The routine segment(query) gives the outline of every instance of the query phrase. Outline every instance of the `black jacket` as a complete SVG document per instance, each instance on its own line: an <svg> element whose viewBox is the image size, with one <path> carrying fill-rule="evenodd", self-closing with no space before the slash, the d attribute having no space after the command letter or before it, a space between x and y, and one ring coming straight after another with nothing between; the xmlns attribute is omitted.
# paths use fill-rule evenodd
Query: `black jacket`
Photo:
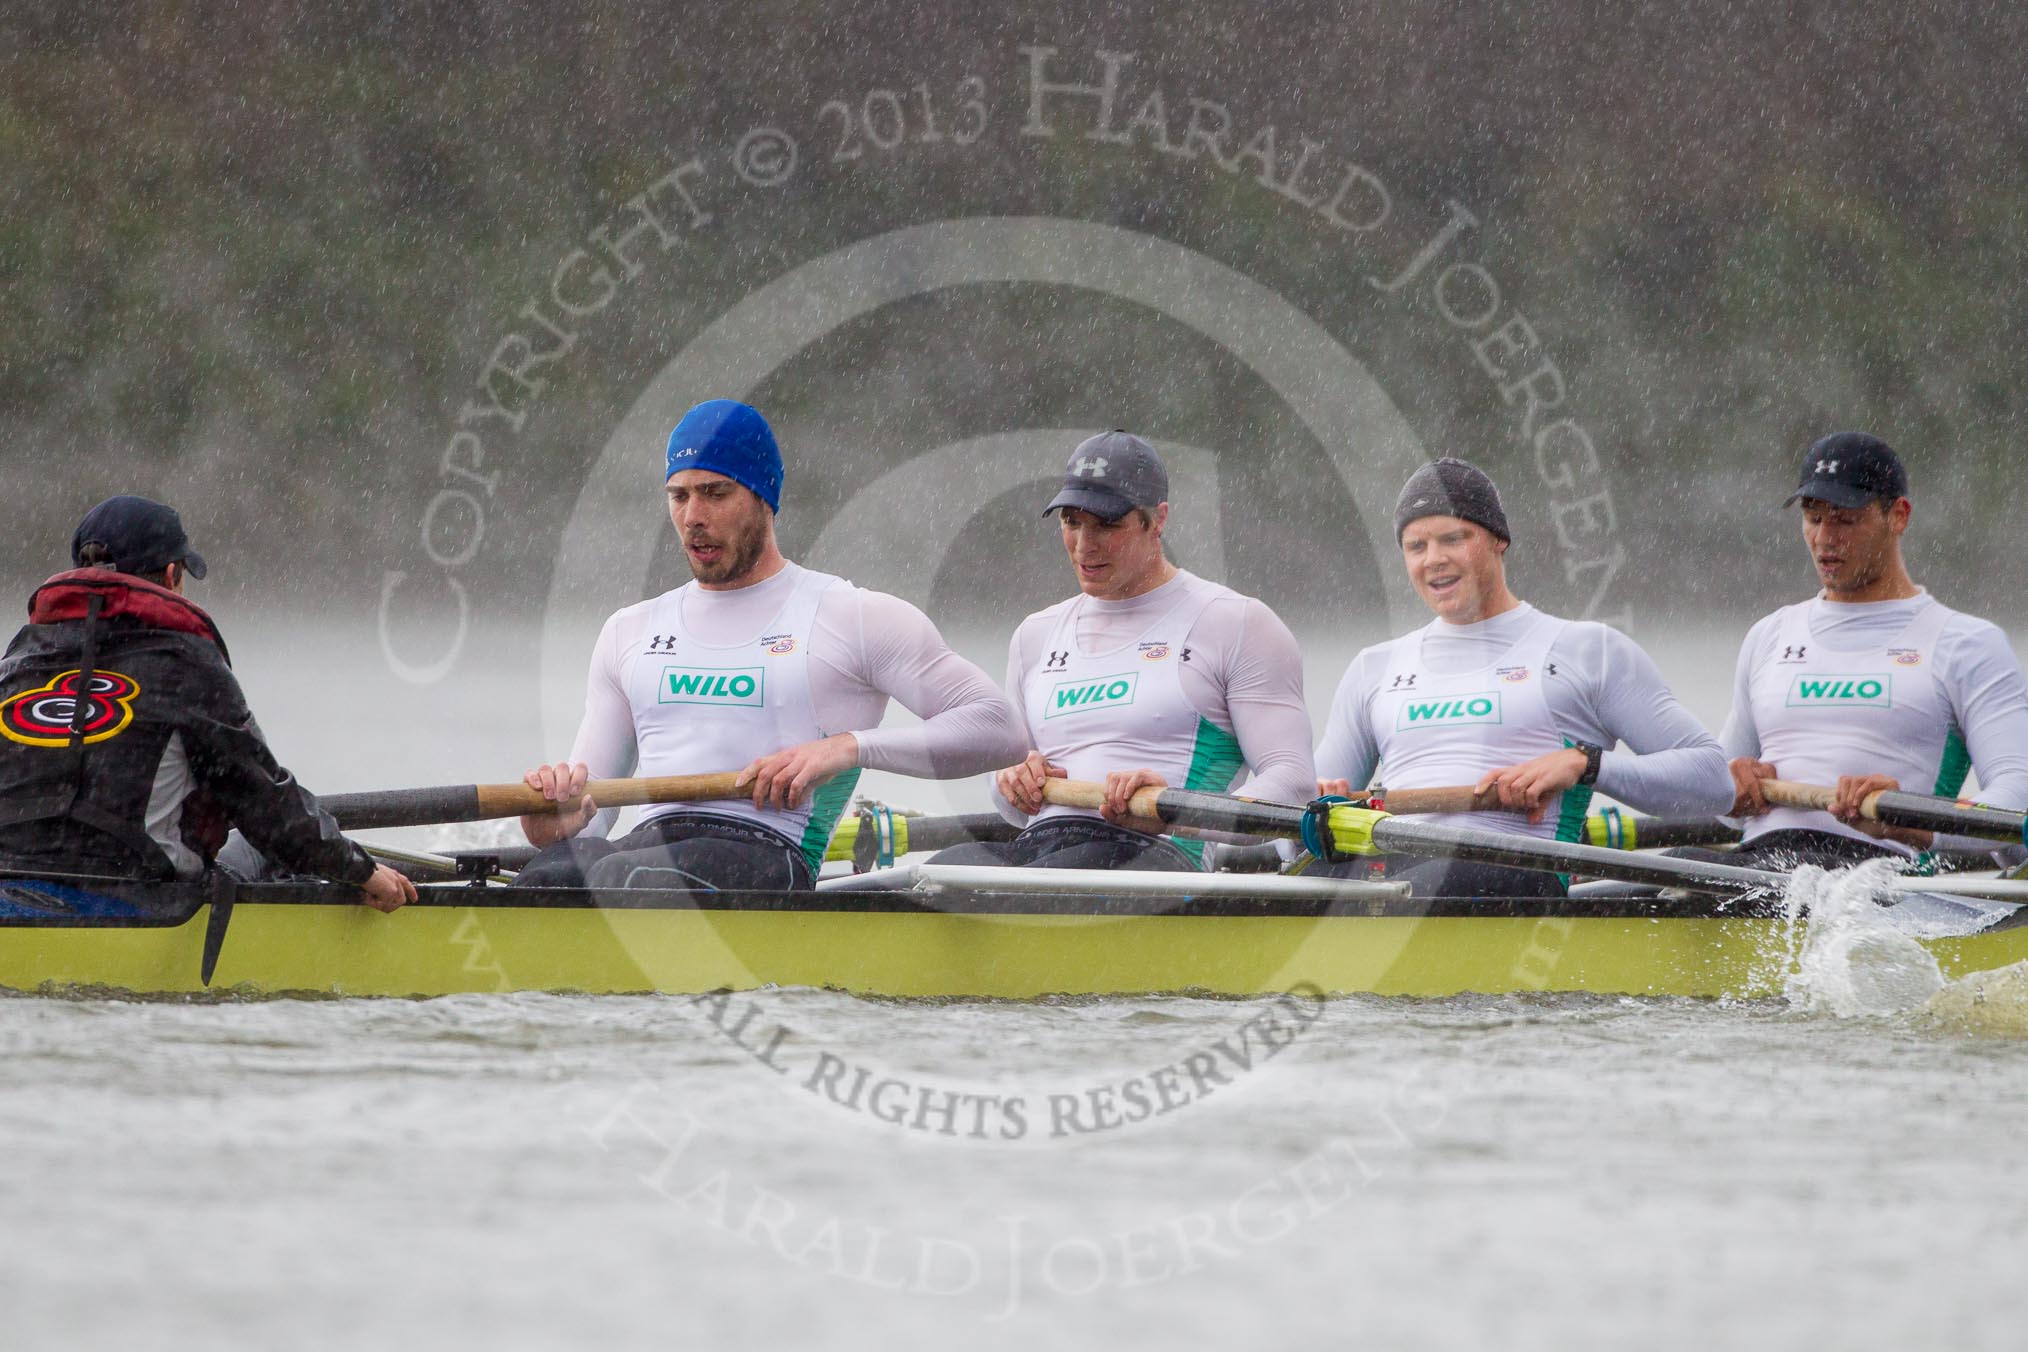
<svg viewBox="0 0 2028 1352"><path fill-rule="evenodd" d="M16 634L0 661L0 868L128 878L168 878L178 871L170 853L147 829L152 801L159 834L165 818L189 858L211 862L232 824L264 855L291 870L357 884L372 875L374 864L268 750L230 666L223 639L205 612L175 593L126 574L89 568L52 577L30 598L30 623ZM88 678L91 697L82 710L75 695ZM175 773L177 751L188 766L188 779Z"/></svg>

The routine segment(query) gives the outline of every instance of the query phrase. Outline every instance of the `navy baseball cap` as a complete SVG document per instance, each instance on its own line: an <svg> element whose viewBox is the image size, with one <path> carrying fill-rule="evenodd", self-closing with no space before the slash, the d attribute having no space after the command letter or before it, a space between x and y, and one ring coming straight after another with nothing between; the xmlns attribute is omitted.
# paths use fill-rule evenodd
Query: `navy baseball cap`
<svg viewBox="0 0 2028 1352"><path fill-rule="evenodd" d="M1905 468L1895 451L1881 439L1861 432L1840 432L1821 438L1810 447L1803 460L1797 489L1783 502L1784 508L1806 498L1821 501L1841 509L1856 509L1878 500L1893 500L1909 496L1909 483Z"/></svg>
<svg viewBox="0 0 2028 1352"><path fill-rule="evenodd" d="M748 404L716 398L699 404L688 411L673 429L666 447L665 480L686 469L701 469L729 477L755 493L772 510L778 512L784 475L782 459L774 436L764 417Z"/></svg>
<svg viewBox="0 0 2028 1352"><path fill-rule="evenodd" d="M1046 516L1063 508L1082 509L1110 522L1137 508L1151 510L1168 500L1169 486L1166 469L1154 447L1144 439L1119 429L1085 439L1071 454L1065 468L1062 487L1042 513Z"/></svg>
<svg viewBox="0 0 2028 1352"><path fill-rule="evenodd" d="M158 573L170 563L182 563L190 576L203 580L207 571L203 558L191 547L177 512L165 505L139 496L123 495L106 499L88 511L74 533L70 551L73 564L81 567L80 556L85 545L97 542L111 553L114 567L120 572L134 574Z"/></svg>

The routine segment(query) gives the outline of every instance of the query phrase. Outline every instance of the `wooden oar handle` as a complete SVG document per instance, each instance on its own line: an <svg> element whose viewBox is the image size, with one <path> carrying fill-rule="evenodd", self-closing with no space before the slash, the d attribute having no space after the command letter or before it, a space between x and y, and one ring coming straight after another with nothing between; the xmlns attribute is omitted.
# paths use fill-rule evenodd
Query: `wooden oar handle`
<svg viewBox="0 0 2028 1352"><path fill-rule="evenodd" d="M1104 807L1105 786L1095 782L1051 778L1044 781L1042 795L1046 803L1097 811ZM1157 804L1161 789L1150 787L1137 791L1129 800L1129 816L1156 821L1163 820Z"/></svg>
<svg viewBox="0 0 2028 1352"><path fill-rule="evenodd" d="M1370 795L1384 811L1394 815L1423 815L1445 813L1464 813L1502 810L1498 790L1490 788L1480 793L1471 786L1451 786L1423 789L1383 790Z"/></svg>
<svg viewBox="0 0 2028 1352"><path fill-rule="evenodd" d="M729 799L745 797L749 792L736 786L736 772L714 774L601 780L589 781L584 792L602 809L662 803ZM485 817L494 818L555 812L571 805L548 800L539 792L522 784L477 785L478 808Z"/></svg>
<svg viewBox="0 0 2028 1352"><path fill-rule="evenodd" d="M1781 806L1810 810L1829 810L1836 795L1834 789L1823 786L1772 779L1761 781L1762 793L1768 802ZM1882 793L1876 792L1862 801L1861 814L1871 820L1877 820L1878 803Z"/></svg>

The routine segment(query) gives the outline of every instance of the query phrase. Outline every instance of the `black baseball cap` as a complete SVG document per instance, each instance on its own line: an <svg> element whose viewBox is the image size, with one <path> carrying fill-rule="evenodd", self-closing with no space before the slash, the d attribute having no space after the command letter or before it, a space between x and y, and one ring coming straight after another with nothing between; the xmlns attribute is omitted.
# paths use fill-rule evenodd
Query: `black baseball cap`
<svg viewBox="0 0 2028 1352"><path fill-rule="evenodd" d="M165 505L139 496L123 495L107 499L89 510L74 533L71 548L72 563L81 567L80 556L85 545L97 542L110 552L117 571L133 574L158 573L170 563L181 563L193 578L203 579L207 568L201 556L192 548L177 513Z"/></svg>
<svg viewBox="0 0 2028 1352"><path fill-rule="evenodd" d="M1044 516L1067 507L1086 511L1110 522L1137 508L1151 510L1168 500L1169 486L1166 469L1154 447L1144 439L1119 429L1085 439L1071 454L1065 468L1062 488L1043 511Z"/></svg>
<svg viewBox="0 0 2028 1352"><path fill-rule="evenodd" d="M1803 458L1798 487L1783 503L1784 508L1804 499L1818 500L1842 509L1855 509L1882 499L1890 501L1909 496L1907 470L1894 450L1881 439L1862 432L1838 432L1815 441Z"/></svg>

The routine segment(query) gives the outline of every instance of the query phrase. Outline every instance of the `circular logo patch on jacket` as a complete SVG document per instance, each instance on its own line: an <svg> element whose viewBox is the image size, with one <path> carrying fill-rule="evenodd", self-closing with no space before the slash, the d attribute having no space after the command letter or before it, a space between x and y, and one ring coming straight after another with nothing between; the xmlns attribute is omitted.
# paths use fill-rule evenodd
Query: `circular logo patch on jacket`
<svg viewBox="0 0 2028 1352"><path fill-rule="evenodd" d="M41 687L0 700L0 734L12 741L30 746L63 747L70 744L78 712L81 669L62 673ZM84 699L87 705L82 726L84 744L94 744L117 736L131 724L134 715L133 701L141 691L134 679L116 672L101 670L94 672Z"/></svg>

